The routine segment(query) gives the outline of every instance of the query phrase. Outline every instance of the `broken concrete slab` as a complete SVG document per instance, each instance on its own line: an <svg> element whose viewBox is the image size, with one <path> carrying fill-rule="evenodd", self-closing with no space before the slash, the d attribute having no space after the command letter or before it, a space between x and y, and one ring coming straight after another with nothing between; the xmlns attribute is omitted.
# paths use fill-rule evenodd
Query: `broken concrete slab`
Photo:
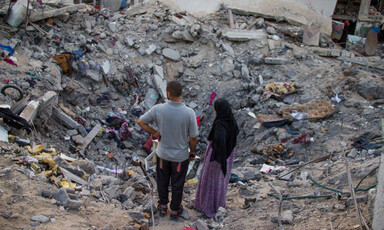
<svg viewBox="0 0 384 230"><path fill-rule="evenodd" d="M2 141L8 143L8 132L5 128L0 125L0 141Z"/></svg>
<svg viewBox="0 0 384 230"><path fill-rule="evenodd" d="M14 104L12 105L11 109L13 113L18 114L28 105L28 101L29 101L31 95L29 94L25 96L25 97Z"/></svg>
<svg viewBox="0 0 384 230"><path fill-rule="evenodd" d="M26 107L24 109L20 115L20 117L24 118L28 123L32 123L36 116L38 112L40 103L39 101L32 100L34 101L30 101Z"/></svg>
<svg viewBox="0 0 384 230"><path fill-rule="evenodd" d="M39 101L40 101L40 105L39 112L44 110L46 109L53 104L57 104L58 99L57 94L56 92L52 91L48 91L41 97Z"/></svg>
<svg viewBox="0 0 384 230"><path fill-rule="evenodd" d="M53 196L53 199L57 200L58 202L66 208L73 210L79 210L82 204L81 199L80 201L78 197L75 193L74 190L69 189L62 187L64 188L60 188Z"/></svg>
<svg viewBox="0 0 384 230"><path fill-rule="evenodd" d="M265 64L278 65L282 65L290 63L291 62L287 59L279 58L264 58L261 60L263 60Z"/></svg>
<svg viewBox="0 0 384 230"><path fill-rule="evenodd" d="M61 121L65 126L70 128L73 129L77 129L78 125L79 126L81 125L75 121L69 116L63 112L59 109L55 107L53 107L52 117L59 121Z"/></svg>
<svg viewBox="0 0 384 230"><path fill-rule="evenodd" d="M35 22L46 19L59 16L64 14L68 12L68 13L72 13L77 11L81 9L88 9L89 7L88 5L84 4L76 4L78 5L67 6L69 7L64 7L59 9L49 10L41 12L33 12L29 17L29 21L31 22Z"/></svg>
<svg viewBox="0 0 384 230"><path fill-rule="evenodd" d="M307 25L314 21L316 21L320 26L320 32L328 36L330 36L332 32L332 20L330 15L324 15L319 12L323 11L316 11L313 7L298 1L289 0L285 1L281 0L272 1L268 0L255 0L251 2L246 0L239 1L223 0L223 4L228 8L232 9L234 13L242 15L252 15L262 17L267 19L271 19L279 21L286 21L293 25L302 26ZM336 0L331 0L331 3L317 5L316 8L322 8L326 7L329 12L333 12L336 5Z"/></svg>
<svg viewBox="0 0 384 230"><path fill-rule="evenodd" d="M194 39L190 32L186 30L182 31L176 31L172 33L171 37L175 39L184 41L189 42L194 42Z"/></svg>
<svg viewBox="0 0 384 230"><path fill-rule="evenodd" d="M84 143L79 148L83 150L89 145L89 144L96 136L102 128L103 127L99 124L98 123L84 139Z"/></svg>
<svg viewBox="0 0 384 230"><path fill-rule="evenodd" d="M163 49L162 53L164 57L170 60L175 61L179 61L181 60L181 56L179 52L173 49L168 48L164 48L166 49Z"/></svg>
<svg viewBox="0 0 384 230"><path fill-rule="evenodd" d="M304 27L303 42L305 44L311 46L317 46L319 45L320 37L320 28L316 26L308 25Z"/></svg>
<svg viewBox="0 0 384 230"><path fill-rule="evenodd" d="M166 88L167 84L167 80L162 78L158 75L154 75L153 80L154 78L154 84L155 84L157 89L159 93L163 99L167 99Z"/></svg>
<svg viewBox="0 0 384 230"><path fill-rule="evenodd" d="M373 63L365 61L360 60L356 58L351 58L346 57L342 56L344 57L338 57L337 59L341 61L344 61L356 64L367 67L375 69L384 71L384 67L381 65L376 65ZM354 55L352 56L354 57Z"/></svg>
<svg viewBox="0 0 384 230"><path fill-rule="evenodd" d="M250 31L238 30L227 30L222 33L223 38L224 38L231 41L243 41L258 40L262 40L267 39L267 33L263 30Z"/></svg>

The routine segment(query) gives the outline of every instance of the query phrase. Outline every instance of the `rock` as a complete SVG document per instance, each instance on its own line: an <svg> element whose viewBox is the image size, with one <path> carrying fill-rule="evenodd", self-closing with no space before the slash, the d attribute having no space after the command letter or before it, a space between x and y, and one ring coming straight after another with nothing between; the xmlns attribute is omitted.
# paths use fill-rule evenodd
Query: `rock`
<svg viewBox="0 0 384 230"><path fill-rule="evenodd" d="M307 180L308 176L308 172L301 172L300 174L300 178L303 180Z"/></svg>
<svg viewBox="0 0 384 230"><path fill-rule="evenodd" d="M322 211L331 212L333 211L334 207L334 205L319 205L321 204L317 205L317 208Z"/></svg>
<svg viewBox="0 0 384 230"><path fill-rule="evenodd" d="M112 199L116 199L118 196L118 191L120 187L119 185L115 185L110 187L106 189L105 190L106 194L110 200Z"/></svg>
<svg viewBox="0 0 384 230"><path fill-rule="evenodd" d="M71 129L73 130L67 130L67 134L70 136L73 136L78 134L78 131L75 129Z"/></svg>
<svg viewBox="0 0 384 230"><path fill-rule="evenodd" d="M129 46L130 47L134 46L135 43L134 43L133 39L132 39L128 37L124 39L125 44Z"/></svg>
<svg viewBox="0 0 384 230"><path fill-rule="evenodd" d="M293 179L293 173L288 173L288 174L280 178L281 180L290 181Z"/></svg>
<svg viewBox="0 0 384 230"><path fill-rule="evenodd" d="M149 55L150 55L156 50L156 46L152 44L151 44L148 49L147 48L145 52Z"/></svg>
<svg viewBox="0 0 384 230"><path fill-rule="evenodd" d="M283 211L281 214L281 220L283 224L292 224L293 222L294 217L293 216L293 211L291 210L286 210L288 211ZM272 222L277 223L278 223L277 214L274 214L273 218L272 216Z"/></svg>
<svg viewBox="0 0 384 230"><path fill-rule="evenodd" d="M190 42L194 42L194 39L190 32L186 30L182 31L177 31L173 32L171 36L172 38L184 41Z"/></svg>
<svg viewBox="0 0 384 230"><path fill-rule="evenodd" d="M175 61L179 61L181 60L181 56L179 52L173 49L168 48L164 48L166 49L163 49L162 53L164 57L170 60Z"/></svg>
<svg viewBox="0 0 384 230"><path fill-rule="evenodd" d="M144 193L149 193L150 191L149 182L144 178L139 177L136 182L133 183L132 186L135 190L136 191L140 191Z"/></svg>
<svg viewBox="0 0 384 230"><path fill-rule="evenodd" d="M36 215L38 216L34 216L29 219L32 221L42 223L46 223L50 221L51 220L47 217L43 215Z"/></svg>
<svg viewBox="0 0 384 230"><path fill-rule="evenodd" d="M106 25L108 25L108 27L112 33L116 33L118 31L118 27L115 25L118 23L114 22L110 22Z"/></svg>
<svg viewBox="0 0 384 230"><path fill-rule="evenodd" d="M359 151L355 148L353 148L348 155L349 158L355 158L357 156L358 152Z"/></svg>
<svg viewBox="0 0 384 230"><path fill-rule="evenodd" d="M356 196L356 201L359 203L363 202L366 203L368 202L368 196L366 195L362 195L364 196ZM347 199L346 204L347 207L354 206L354 201L352 197L351 197Z"/></svg>
<svg viewBox="0 0 384 230"><path fill-rule="evenodd" d="M230 55L234 55L235 53L233 49L230 45L231 44L225 43L223 43L222 46L224 50L225 51L230 53Z"/></svg>
<svg viewBox="0 0 384 230"><path fill-rule="evenodd" d="M209 229L206 223L199 219L199 221L198 219L195 223L196 227L197 230L209 230Z"/></svg>
<svg viewBox="0 0 384 230"><path fill-rule="evenodd" d="M242 64L241 68L241 72L242 78L248 81L248 82L252 81L250 79L249 70L247 66L248 65Z"/></svg>
<svg viewBox="0 0 384 230"><path fill-rule="evenodd" d="M342 204L335 204L334 208L339 211L345 211L346 209L346 205Z"/></svg>
<svg viewBox="0 0 384 230"><path fill-rule="evenodd" d="M40 224L40 222L32 222L29 224L33 227L38 227Z"/></svg>
<svg viewBox="0 0 384 230"><path fill-rule="evenodd" d="M71 137L72 141L73 141L78 145L82 145L84 142L84 138L80 135L75 135Z"/></svg>
<svg viewBox="0 0 384 230"><path fill-rule="evenodd" d="M269 58L263 58L263 60L265 64L278 65L284 65L289 63L290 61L288 59L278 58L273 58L267 57Z"/></svg>
<svg viewBox="0 0 384 230"><path fill-rule="evenodd" d="M52 198L52 191L44 189L40 191L41 196L45 198L49 198L48 199Z"/></svg>
<svg viewBox="0 0 384 230"><path fill-rule="evenodd" d="M255 177L255 172L251 171L248 171L244 173L244 176L245 180L250 181L248 180L253 180Z"/></svg>
<svg viewBox="0 0 384 230"><path fill-rule="evenodd" d="M128 213L131 218L132 216L132 218L137 220L141 220L145 218L144 214L140 212L130 212Z"/></svg>
<svg viewBox="0 0 384 230"><path fill-rule="evenodd" d="M0 173L0 177L4 176L9 174L12 170L11 168L5 168L1 170Z"/></svg>
<svg viewBox="0 0 384 230"><path fill-rule="evenodd" d="M277 33L275 29L275 28L269 26L269 28L268 26L266 30L267 32L268 33L273 35Z"/></svg>
<svg viewBox="0 0 384 230"><path fill-rule="evenodd" d="M76 195L74 190L64 188L60 188L53 196L53 198L66 208L73 210L79 210L82 204L82 203Z"/></svg>
<svg viewBox="0 0 384 230"><path fill-rule="evenodd" d="M382 84L382 79L370 78L369 79L360 81L357 86L358 93L362 96L370 100L375 99L384 99L384 84Z"/></svg>
<svg viewBox="0 0 384 230"><path fill-rule="evenodd" d="M85 160L77 160L71 163L74 166L79 167L86 173L91 175L95 173L95 163L93 161Z"/></svg>

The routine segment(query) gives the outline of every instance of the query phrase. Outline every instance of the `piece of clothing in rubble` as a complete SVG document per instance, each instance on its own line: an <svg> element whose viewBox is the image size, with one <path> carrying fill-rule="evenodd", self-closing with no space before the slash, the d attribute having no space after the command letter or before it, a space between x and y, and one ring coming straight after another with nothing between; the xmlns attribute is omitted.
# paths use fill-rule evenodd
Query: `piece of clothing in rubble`
<svg viewBox="0 0 384 230"><path fill-rule="evenodd" d="M238 125L235 120L229 103L224 99L219 99L214 103L214 107L217 114L212 128L208 137L209 143L205 154L203 166L200 177L194 205L196 210L204 212L207 217L211 218L215 216L219 207L225 207L225 200L233 163L235 152L235 148L239 131Z"/></svg>
<svg viewBox="0 0 384 230"><path fill-rule="evenodd" d="M107 114L107 116L106 123L107 121L109 127L106 127L106 132L114 135L117 140L125 140L130 136L130 132L128 128L128 125L126 117L122 114L118 113L113 113L111 112Z"/></svg>
<svg viewBox="0 0 384 230"><path fill-rule="evenodd" d="M262 96L263 100L267 100L268 99L272 96L279 98L283 97L289 94L297 92L298 86L294 83L278 82L274 82L265 86L265 88L264 92Z"/></svg>
<svg viewBox="0 0 384 230"><path fill-rule="evenodd" d="M72 73L72 67L71 63L72 55L69 53L62 53L64 54L57 55L52 58L56 61L61 68L65 74L71 75Z"/></svg>

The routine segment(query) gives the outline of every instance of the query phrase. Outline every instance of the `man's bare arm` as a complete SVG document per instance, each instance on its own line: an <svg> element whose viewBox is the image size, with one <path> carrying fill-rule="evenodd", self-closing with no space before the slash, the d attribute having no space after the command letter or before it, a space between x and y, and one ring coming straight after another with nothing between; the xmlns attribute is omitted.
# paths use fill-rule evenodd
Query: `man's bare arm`
<svg viewBox="0 0 384 230"><path fill-rule="evenodd" d="M191 161L195 159L196 151L196 147L198 139L197 137L190 137L190 139L189 146L190 144L189 160Z"/></svg>
<svg viewBox="0 0 384 230"><path fill-rule="evenodd" d="M151 134L156 139L160 138L161 136L160 132L159 132L149 125L145 123L139 118L137 121L137 122L141 128Z"/></svg>

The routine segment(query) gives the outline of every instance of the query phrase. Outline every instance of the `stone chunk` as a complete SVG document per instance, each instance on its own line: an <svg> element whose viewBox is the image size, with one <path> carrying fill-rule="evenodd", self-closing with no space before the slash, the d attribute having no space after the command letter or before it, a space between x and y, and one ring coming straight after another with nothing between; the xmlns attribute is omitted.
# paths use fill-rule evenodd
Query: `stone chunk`
<svg viewBox="0 0 384 230"><path fill-rule="evenodd" d="M368 196L366 195L362 195L364 196L356 196L356 201L359 203L363 202L366 203L368 202ZM348 198L346 202L346 206L349 207L354 205L354 201L352 197Z"/></svg>
<svg viewBox="0 0 384 230"><path fill-rule="evenodd" d="M292 224L293 222L294 217L293 216L293 212L292 210L288 210L283 212L282 212L281 216L281 220L283 224ZM277 214L274 214L276 215L272 217L272 222L277 223L278 223L278 221Z"/></svg>
<svg viewBox="0 0 384 230"><path fill-rule="evenodd" d="M173 49L168 48L164 48L166 49L163 49L162 53L164 57L170 60L175 61L179 61L181 60L181 56L179 52Z"/></svg>
<svg viewBox="0 0 384 230"><path fill-rule="evenodd" d="M278 58L263 58L263 60L265 64L278 65L288 64L289 62L289 60L288 59Z"/></svg>
<svg viewBox="0 0 384 230"><path fill-rule="evenodd" d="M53 196L53 198L66 208L73 210L79 210L82 204L82 203L76 195L74 190L64 188L60 188Z"/></svg>
<svg viewBox="0 0 384 230"><path fill-rule="evenodd" d="M40 102L38 101L31 101L27 106L22 112L20 115L20 117L24 118L26 121L30 123L33 122L33 121L37 114L39 109Z"/></svg>
<svg viewBox="0 0 384 230"><path fill-rule="evenodd" d="M154 65L153 69L154 73L153 80L157 90L162 98L165 99L167 98L166 91L167 81L164 77L164 72L162 67L157 65Z"/></svg>
<svg viewBox="0 0 384 230"><path fill-rule="evenodd" d="M233 30L229 30L224 32L223 31L222 36L226 39L232 41L248 41L257 39L258 40L267 39L267 34L262 30L251 31Z"/></svg>
<svg viewBox="0 0 384 230"><path fill-rule="evenodd" d="M353 148L348 155L349 158L355 158L357 156L358 152L359 151L355 148Z"/></svg>
<svg viewBox="0 0 384 230"><path fill-rule="evenodd" d="M186 30L182 31L177 31L173 32L171 36L172 36L172 38L179 40L190 42L194 42L194 39L190 32Z"/></svg>
<svg viewBox="0 0 384 230"><path fill-rule="evenodd" d="M72 129L76 129L80 125L69 116L57 108L54 108L53 110L52 117L53 117L58 120L62 122L66 126Z"/></svg>
<svg viewBox="0 0 384 230"><path fill-rule="evenodd" d="M149 55L150 55L156 50L156 46L152 44L151 44L148 49L147 48L145 52Z"/></svg>
<svg viewBox="0 0 384 230"><path fill-rule="evenodd" d="M41 223L45 223L49 222L50 219L47 217L43 215L38 215L31 217L31 219L29 220Z"/></svg>

